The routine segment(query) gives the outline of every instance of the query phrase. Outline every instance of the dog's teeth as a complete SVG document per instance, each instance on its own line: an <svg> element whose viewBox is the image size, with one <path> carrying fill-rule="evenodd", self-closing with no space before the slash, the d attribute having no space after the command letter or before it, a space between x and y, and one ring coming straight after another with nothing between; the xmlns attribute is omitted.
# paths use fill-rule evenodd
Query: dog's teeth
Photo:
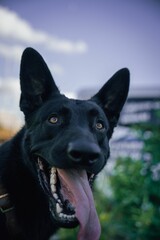
<svg viewBox="0 0 160 240"><path fill-rule="evenodd" d="M59 217L64 219L73 220L75 218L75 214L69 215L65 214L61 212L60 214L59 212Z"/></svg>
<svg viewBox="0 0 160 240"><path fill-rule="evenodd" d="M67 215L67 218L70 220L74 218L74 216L72 215Z"/></svg>
<svg viewBox="0 0 160 240"><path fill-rule="evenodd" d="M95 175L96 174L92 174L89 179L89 181L92 181L94 179Z"/></svg>
<svg viewBox="0 0 160 240"><path fill-rule="evenodd" d="M51 174L56 174L56 168L52 167L51 170Z"/></svg>
<svg viewBox="0 0 160 240"><path fill-rule="evenodd" d="M54 193L56 192L56 186L53 184L51 184L51 188L53 194Z"/></svg>
<svg viewBox="0 0 160 240"><path fill-rule="evenodd" d="M64 214L62 213L60 213L59 216L61 218L63 218Z"/></svg>
<svg viewBox="0 0 160 240"><path fill-rule="evenodd" d="M56 211L59 217L65 220L71 221L72 220L75 218L75 214L69 215L66 214L62 212L63 210L62 203L58 196L58 194L56 192L56 185L57 179L56 172L56 168L52 167L50 171L50 183L51 189L53 196L57 203L56 204Z"/></svg>
<svg viewBox="0 0 160 240"><path fill-rule="evenodd" d="M63 218L66 219L70 219L69 216L70 215L64 214L63 213Z"/></svg>
<svg viewBox="0 0 160 240"><path fill-rule="evenodd" d="M63 209L60 207L59 203L56 203L56 211L59 215L61 213Z"/></svg>
<svg viewBox="0 0 160 240"><path fill-rule="evenodd" d="M51 185L55 185L55 179L52 177L51 176L50 183Z"/></svg>
<svg viewBox="0 0 160 240"><path fill-rule="evenodd" d="M53 195L53 197L57 200L58 200L58 196L55 192Z"/></svg>
<svg viewBox="0 0 160 240"><path fill-rule="evenodd" d="M56 174L54 174L52 173L50 177L50 184L56 184L57 181Z"/></svg>

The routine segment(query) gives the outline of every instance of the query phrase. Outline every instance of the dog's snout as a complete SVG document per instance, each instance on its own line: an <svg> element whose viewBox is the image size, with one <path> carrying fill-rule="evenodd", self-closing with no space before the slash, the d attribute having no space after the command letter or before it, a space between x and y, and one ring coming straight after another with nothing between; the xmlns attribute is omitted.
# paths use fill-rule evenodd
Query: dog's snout
<svg viewBox="0 0 160 240"><path fill-rule="evenodd" d="M68 149L68 155L72 162L81 165L91 165L95 163L98 159L100 156L100 149L98 145L94 143L92 143L81 141L75 141L70 143L69 142Z"/></svg>

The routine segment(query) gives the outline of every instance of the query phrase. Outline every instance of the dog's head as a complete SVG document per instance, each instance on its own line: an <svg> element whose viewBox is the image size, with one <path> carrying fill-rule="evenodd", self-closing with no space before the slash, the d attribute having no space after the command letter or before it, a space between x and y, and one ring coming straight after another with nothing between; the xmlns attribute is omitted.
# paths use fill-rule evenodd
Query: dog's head
<svg viewBox="0 0 160 240"><path fill-rule="evenodd" d="M80 224L79 239L98 239L100 232L100 227L94 204L91 187L96 175L101 171L105 165L109 156L109 140L117 123L121 111L127 97L129 85L129 71L126 69L119 70L100 90L95 96L88 100L78 100L70 99L61 94L55 83L47 66L42 57L33 48L27 48L22 55L20 74L21 86L21 90L20 109L24 112L26 123L26 133L24 143L24 147L28 157L27 163L42 188L48 199L49 206L53 221L60 227L74 227Z"/></svg>

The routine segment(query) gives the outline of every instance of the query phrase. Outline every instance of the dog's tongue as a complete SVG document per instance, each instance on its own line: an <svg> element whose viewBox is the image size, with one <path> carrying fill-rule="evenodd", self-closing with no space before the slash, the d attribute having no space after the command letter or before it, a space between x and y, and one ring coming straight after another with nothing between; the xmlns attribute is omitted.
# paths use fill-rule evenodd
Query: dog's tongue
<svg viewBox="0 0 160 240"><path fill-rule="evenodd" d="M85 170L72 170L64 169L66 170L58 169L57 170L63 186L66 185L68 190L72 196L70 198L72 199L72 203L74 204L76 212L76 216L80 224L80 227L78 235L78 240L98 240L100 236L101 228L100 230L100 225L96 210L94 205L94 201L91 189L89 185L87 174Z"/></svg>

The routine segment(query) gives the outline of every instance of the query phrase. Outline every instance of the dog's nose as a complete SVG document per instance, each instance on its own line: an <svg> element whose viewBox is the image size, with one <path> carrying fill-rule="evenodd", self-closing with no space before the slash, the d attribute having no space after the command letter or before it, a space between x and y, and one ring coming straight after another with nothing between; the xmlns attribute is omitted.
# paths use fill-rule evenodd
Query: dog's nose
<svg viewBox="0 0 160 240"><path fill-rule="evenodd" d="M100 149L98 145L97 144L84 141L77 141L79 140L72 142L69 143L68 148L68 155L73 163L76 163L80 165L91 165L95 163L98 159L100 156Z"/></svg>

